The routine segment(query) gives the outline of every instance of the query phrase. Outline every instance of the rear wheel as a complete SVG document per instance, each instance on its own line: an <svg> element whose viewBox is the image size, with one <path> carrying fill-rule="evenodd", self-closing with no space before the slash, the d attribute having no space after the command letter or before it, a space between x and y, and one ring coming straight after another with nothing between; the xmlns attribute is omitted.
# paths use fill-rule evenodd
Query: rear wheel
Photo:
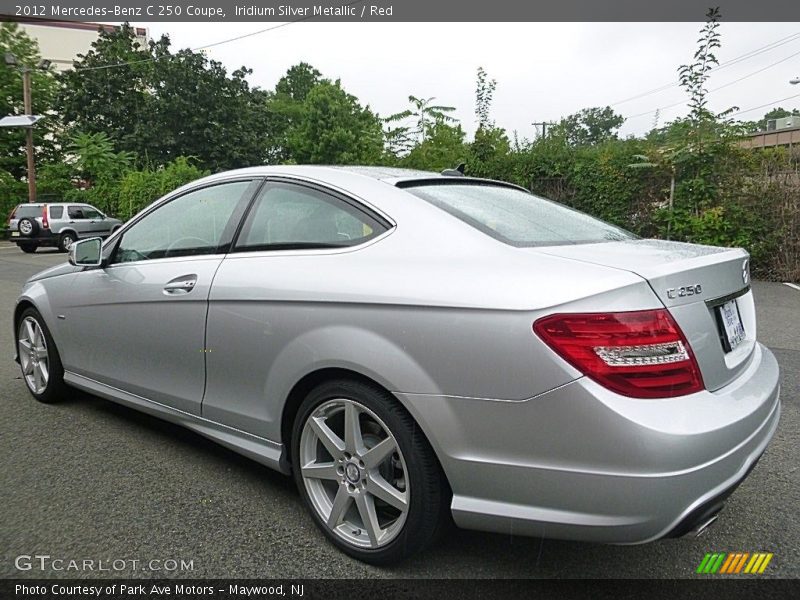
<svg viewBox="0 0 800 600"><path fill-rule="evenodd" d="M64 372L57 349L48 328L38 311L33 308L28 308L21 314L17 327L17 350L23 379L32 395L41 402L48 403L58 402L66 396L68 389L63 380Z"/></svg>
<svg viewBox="0 0 800 600"><path fill-rule="evenodd" d="M23 252L28 253L35 253L38 247L38 244L32 243L25 243L23 244L18 244L18 245Z"/></svg>
<svg viewBox="0 0 800 600"><path fill-rule="evenodd" d="M76 237L74 233L66 232L61 234L58 245L59 249L63 252L68 252L72 244L76 241Z"/></svg>
<svg viewBox="0 0 800 600"><path fill-rule="evenodd" d="M432 542L446 520L448 492L442 471L430 446L414 421L392 395L376 387L355 381L338 380L324 383L309 393L299 409L293 430L293 469L297 486L316 523L333 543L350 556L372 564L388 564L422 550Z"/></svg>

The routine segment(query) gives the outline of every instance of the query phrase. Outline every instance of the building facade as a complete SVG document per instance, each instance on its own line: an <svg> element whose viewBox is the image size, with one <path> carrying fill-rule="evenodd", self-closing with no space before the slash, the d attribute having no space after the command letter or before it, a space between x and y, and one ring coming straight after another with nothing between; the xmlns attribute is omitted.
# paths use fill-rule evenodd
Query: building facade
<svg viewBox="0 0 800 600"><path fill-rule="evenodd" d="M29 37L37 41L42 59L49 59L56 71L64 71L72 67L73 61L77 59L79 54L86 54L91 48L92 43L98 39L100 30L112 31L118 28L114 25L80 22L36 19L17 22ZM148 29L136 26L135 30L137 41L145 48L150 39Z"/></svg>

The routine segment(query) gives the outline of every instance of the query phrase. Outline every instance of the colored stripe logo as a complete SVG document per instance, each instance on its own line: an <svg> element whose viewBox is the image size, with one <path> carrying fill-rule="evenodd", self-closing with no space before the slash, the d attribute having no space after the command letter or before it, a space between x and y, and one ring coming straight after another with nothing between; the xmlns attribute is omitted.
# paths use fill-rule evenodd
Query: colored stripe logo
<svg viewBox="0 0 800 600"><path fill-rule="evenodd" d="M765 570L772 559L774 553L758 553L736 552L734 553L706 553L700 564L697 568L696 573L701 574L762 574Z"/></svg>

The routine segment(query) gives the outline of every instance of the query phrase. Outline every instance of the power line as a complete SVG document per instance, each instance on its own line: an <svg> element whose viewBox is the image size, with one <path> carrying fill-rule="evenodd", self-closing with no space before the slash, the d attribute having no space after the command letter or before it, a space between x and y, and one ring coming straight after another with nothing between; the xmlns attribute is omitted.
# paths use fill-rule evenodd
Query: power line
<svg viewBox="0 0 800 600"><path fill-rule="evenodd" d="M790 43L800 38L800 31L766 45L747 52L722 63L713 69L709 69L709 73L714 72L733 65L758 55L772 50L788 43ZM613 107L622 104L678 86L679 82L672 82L610 104L609 106Z"/></svg>
<svg viewBox="0 0 800 600"><path fill-rule="evenodd" d="M740 110L730 114L732 116L747 113L756 110L764 108L769 107L778 103L800 97L800 94L796 94L792 96L770 102L762 105L750 108L744 110Z"/></svg>
<svg viewBox="0 0 800 600"><path fill-rule="evenodd" d="M237 41L272 31L314 18L315 15L311 14L310 15L252 32L216 42L207 44L190 49L190 51L195 52ZM169 54L161 56L138 60L91 67L74 67L75 71L88 71L109 69L156 61L165 58L171 58L175 55ZM366 0L354 0L341 6L345 8L353 6L364 2Z"/></svg>
<svg viewBox="0 0 800 600"><path fill-rule="evenodd" d="M760 73L800 55L800 51L799 51L792 54L759 69L722 85L711 89L707 93L709 94L732 85ZM660 110L662 111L671 108L686 104L688 100L683 100L678 102L640 113L626 118L626 121L639 117L651 114Z"/></svg>

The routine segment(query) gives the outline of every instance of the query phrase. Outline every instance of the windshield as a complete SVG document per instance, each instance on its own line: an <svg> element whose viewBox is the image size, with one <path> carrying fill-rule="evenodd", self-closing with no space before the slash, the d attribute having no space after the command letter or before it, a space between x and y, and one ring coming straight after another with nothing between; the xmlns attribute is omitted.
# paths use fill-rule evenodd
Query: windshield
<svg viewBox="0 0 800 600"><path fill-rule="evenodd" d="M405 187L407 191L435 205L494 238L514 246L534 246L572 244L634 239L634 235L624 230L557 203L535 196L522 190L498 185L468 183L462 184L442 183Z"/></svg>

